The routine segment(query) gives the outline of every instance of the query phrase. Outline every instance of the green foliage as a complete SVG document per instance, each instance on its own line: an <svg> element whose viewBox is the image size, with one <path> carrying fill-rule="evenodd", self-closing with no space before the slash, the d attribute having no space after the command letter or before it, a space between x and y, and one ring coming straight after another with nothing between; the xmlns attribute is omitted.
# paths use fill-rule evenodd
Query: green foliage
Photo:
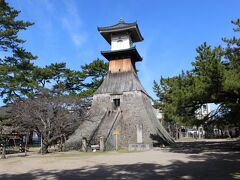
<svg viewBox="0 0 240 180"><path fill-rule="evenodd" d="M80 71L72 70L66 67L66 63L57 63L46 66L42 68L36 66L33 71L33 79L37 82L38 86L38 90L42 91L42 90L47 88L57 95L72 94L79 94L82 96L92 96L95 91L101 84L107 72L108 64L102 60L96 59L90 63L82 66L81 67Z"/></svg>
<svg viewBox="0 0 240 180"><path fill-rule="evenodd" d="M22 30L27 30L25 29L33 24L33 23L21 21L22 20L16 20L16 18L19 14L19 12L8 5L4 0L0 0L0 51L5 52L6 56L4 58L0 58L0 93L1 97L4 97L4 102L12 102L17 99L21 99L27 96L32 95L33 91L33 87L37 84L31 79L32 75L33 65L31 61L36 59L37 57L28 52L20 45L26 42L18 37L18 33Z"/></svg>
<svg viewBox="0 0 240 180"><path fill-rule="evenodd" d="M20 20L16 20L16 17L19 15L20 11L18 11L8 5L9 4L4 1L6 0L0 0L0 45L0 50L8 51L11 50L18 48L20 44L24 43L25 41L19 38L17 35L21 30L26 30L27 27L33 25L33 23L29 22L25 22Z"/></svg>
<svg viewBox="0 0 240 180"><path fill-rule="evenodd" d="M100 86L104 79L108 71L108 63L105 63L103 60L97 59L92 62L92 63L81 66L82 72L83 77L84 81L83 85L84 89L82 93L82 95L87 96L92 96L96 89Z"/></svg>
<svg viewBox="0 0 240 180"><path fill-rule="evenodd" d="M34 80L38 82L38 89L41 90L45 88L47 88L59 95L62 94L75 94L80 91L82 90L82 73L78 71L71 70L66 67L66 63L57 63L42 67L44 68L36 67L34 70Z"/></svg>
<svg viewBox="0 0 240 180"><path fill-rule="evenodd" d="M213 48L205 43L199 46L196 50L198 54L192 64L192 69L189 71L183 72L178 76L170 78L161 78L159 83L154 82L154 91L159 99L158 108L164 112L166 120L167 119L173 120L179 123L188 124L201 124L214 118L209 114L201 120L196 118L197 111L204 103L212 103L219 104L219 111L214 114L216 122L223 122L226 124L233 124L236 126L240 125L239 121L240 109L239 101L240 95L240 38L234 37L230 39L224 38L223 40L226 44L225 48L219 46ZM235 32L240 32L240 19L232 22L236 25Z"/></svg>

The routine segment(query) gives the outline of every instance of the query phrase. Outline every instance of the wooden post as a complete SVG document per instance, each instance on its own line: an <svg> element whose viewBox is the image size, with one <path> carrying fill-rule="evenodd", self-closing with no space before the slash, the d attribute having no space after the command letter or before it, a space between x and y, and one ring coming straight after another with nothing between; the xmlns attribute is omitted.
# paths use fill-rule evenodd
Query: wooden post
<svg viewBox="0 0 240 180"><path fill-rule="evenodd" d="M118 138L119 132L117 128L115 129L114 129L113 133L115 137L115 148L117 152L118 149Z"/></svg>

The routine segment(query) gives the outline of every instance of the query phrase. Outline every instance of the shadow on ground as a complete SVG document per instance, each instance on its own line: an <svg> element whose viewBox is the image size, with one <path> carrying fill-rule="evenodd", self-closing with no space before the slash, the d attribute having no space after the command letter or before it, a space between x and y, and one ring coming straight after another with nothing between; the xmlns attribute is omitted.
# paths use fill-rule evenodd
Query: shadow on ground
<svg viewBox="0 0 240 180"><path fill-rule="evenodd" d="M240 151L240 140L230 141L219 141L215 140L217 141L203 141L185 142L177 142L172 145L169 150L171 152L178 153L193 154L197 154L205 152L225 152Z"/></svg>
<svg viewBox="0 0 240 180"><path fill-rule="evenodd" d="M54 170L48 171L44 171L40 169L24 174L13 175L7 174L2 174L1 178L6 180L11 179L61 179L59 180L72 179L146 179L150 180L155 179L220 179L228 180L226 179L240 179L240 152L235 150L234 146L232 146L228 143L224 144L213 142L202 142L201 146L205 146L204 151L214 150L214 152L209 152L198 154L191 154L183 149L190 148L197 148L199 144L192 143L194 144L189 143L187 144L183 143L179 143L175 148L170 149L171 152L177 151L176 152L186 153L190 156L190 161L186 162L181 161L177 160L173 161L168 165L164 165L152 163L139 163L127 165L107 165L103 164L89 167L87 166L77 169L60 171ZM221 149L222 147L225 147L222 152Z"/></svg>

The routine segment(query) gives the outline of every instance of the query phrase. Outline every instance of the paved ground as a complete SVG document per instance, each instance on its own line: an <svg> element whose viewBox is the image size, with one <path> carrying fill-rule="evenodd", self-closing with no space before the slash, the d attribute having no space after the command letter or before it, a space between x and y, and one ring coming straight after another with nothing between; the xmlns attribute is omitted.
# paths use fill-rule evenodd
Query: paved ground
<svg viewBox="0 0 240 180"><path fill-rule="evenodd" d="M26 157L14 157L9 155L8 159L0 160L0 179L74 179L146 179L150 180L155 179L222 179L240 179L240 141L212 140L206 140L204 141L199 141L177 142L173 147L164 149L155 149L150 151L144 152L125 153L121 152L93 153L81 153L77 152L57 153L45 155L32 154Z"/></svg>

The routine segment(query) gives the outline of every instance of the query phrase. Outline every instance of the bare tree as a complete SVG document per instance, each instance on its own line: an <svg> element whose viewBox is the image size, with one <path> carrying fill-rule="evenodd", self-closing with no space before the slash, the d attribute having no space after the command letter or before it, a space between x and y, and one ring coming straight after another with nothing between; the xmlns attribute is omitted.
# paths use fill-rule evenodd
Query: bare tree
<svg viewBox="0 0 240 180"><path fill-rule="evenodd" d="M31 99L16 103L12 104L12 115L16 126L27 129L34 129L38 131L41 135L42 139L42 146L41 153L48 153L48 146L55 144L58 140L60 143L60 151L64 147L62 146L67 137L73 133L79 126L81 122L87 119L87 105L86 99L80 97L76 95L68 95L66 96L59 96L55 97L43 96Z"/></svg>

